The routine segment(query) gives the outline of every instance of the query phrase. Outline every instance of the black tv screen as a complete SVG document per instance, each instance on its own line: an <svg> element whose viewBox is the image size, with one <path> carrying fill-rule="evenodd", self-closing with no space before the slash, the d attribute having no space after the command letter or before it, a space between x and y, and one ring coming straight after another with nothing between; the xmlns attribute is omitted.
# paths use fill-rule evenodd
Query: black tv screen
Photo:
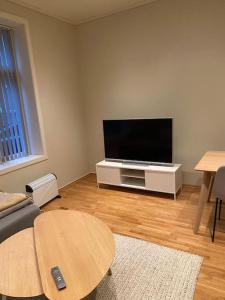
<svg viewBox="0 0 225 300"><path fill-rule="evenodd" d="M149 162L168 163L172 163L172 118L162 118L160 119L140 119L118 120L103 120L104 141L105 151L105 159L130 161Z"/></svg>

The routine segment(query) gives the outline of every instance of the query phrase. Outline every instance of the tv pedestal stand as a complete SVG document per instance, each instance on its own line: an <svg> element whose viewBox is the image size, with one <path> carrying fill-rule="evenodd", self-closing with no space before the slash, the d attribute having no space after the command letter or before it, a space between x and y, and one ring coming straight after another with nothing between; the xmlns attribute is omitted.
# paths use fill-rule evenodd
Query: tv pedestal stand
<svg viewBox="0 0 225 300"><path fill-rule="evenodd" d="M98 188L102 184L112 185L131 188L153 191L172 194L174 195L174 199L176 200L176 196L178 191L182 188L182 179L181 164L173 164L172 166L152 165L126 163L118 162L106 161L104 160L96 164L96 168L97 180Z"/></svg>

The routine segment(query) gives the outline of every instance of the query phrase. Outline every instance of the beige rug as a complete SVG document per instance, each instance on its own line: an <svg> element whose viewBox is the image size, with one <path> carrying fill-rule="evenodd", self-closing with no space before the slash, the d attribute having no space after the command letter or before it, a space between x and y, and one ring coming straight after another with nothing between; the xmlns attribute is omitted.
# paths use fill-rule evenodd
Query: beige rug
<svg viewBox="0 0 225 300"><path fill-rule="evenodd" d="M97 289L97 300L143 300L147 299L158 300L188 300L193 299L197 279L203 259L202 257L181 251L176 250L140 240L126 237L119 235L114 235L116 242L116 254L114 262L112 266L112 276L106 276Z"/></svg>

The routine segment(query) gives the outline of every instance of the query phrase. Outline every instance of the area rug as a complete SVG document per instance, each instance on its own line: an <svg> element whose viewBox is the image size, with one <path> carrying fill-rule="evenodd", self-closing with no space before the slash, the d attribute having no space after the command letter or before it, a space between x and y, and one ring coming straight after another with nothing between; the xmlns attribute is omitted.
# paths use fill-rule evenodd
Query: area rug
<svg viewBox="0 0 225 300"><path fill-rule="evenodd" d="M140 240L119 235L114 235L116 243L116 254L112 268L112 276L106 276L97 288L97 300L143 300L147 299L158 300L188 300L193 299L197 279L203 259L202 257L185 252L176 250Z"/></svg>

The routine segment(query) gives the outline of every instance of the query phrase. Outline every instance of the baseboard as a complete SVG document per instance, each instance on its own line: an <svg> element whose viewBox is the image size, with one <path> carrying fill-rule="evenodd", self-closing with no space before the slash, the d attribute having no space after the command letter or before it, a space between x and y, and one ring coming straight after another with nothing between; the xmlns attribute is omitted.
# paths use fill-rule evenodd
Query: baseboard
<svg viewBox="0 0 225 300"><path fill-rule="evenodd" d="M201 186L202 182L202 172L197 172L183 171L183 183L187 185L194 186Z"/></svg>
<svg viewBox="0 0 225 300"><path fill-rule="evenodd" d="M69 182L64 185L59 187L59 191L60 190L69 185L77 181L90 174L92 172L89 172L85 173L86 174L80 176Z"/></svg>

